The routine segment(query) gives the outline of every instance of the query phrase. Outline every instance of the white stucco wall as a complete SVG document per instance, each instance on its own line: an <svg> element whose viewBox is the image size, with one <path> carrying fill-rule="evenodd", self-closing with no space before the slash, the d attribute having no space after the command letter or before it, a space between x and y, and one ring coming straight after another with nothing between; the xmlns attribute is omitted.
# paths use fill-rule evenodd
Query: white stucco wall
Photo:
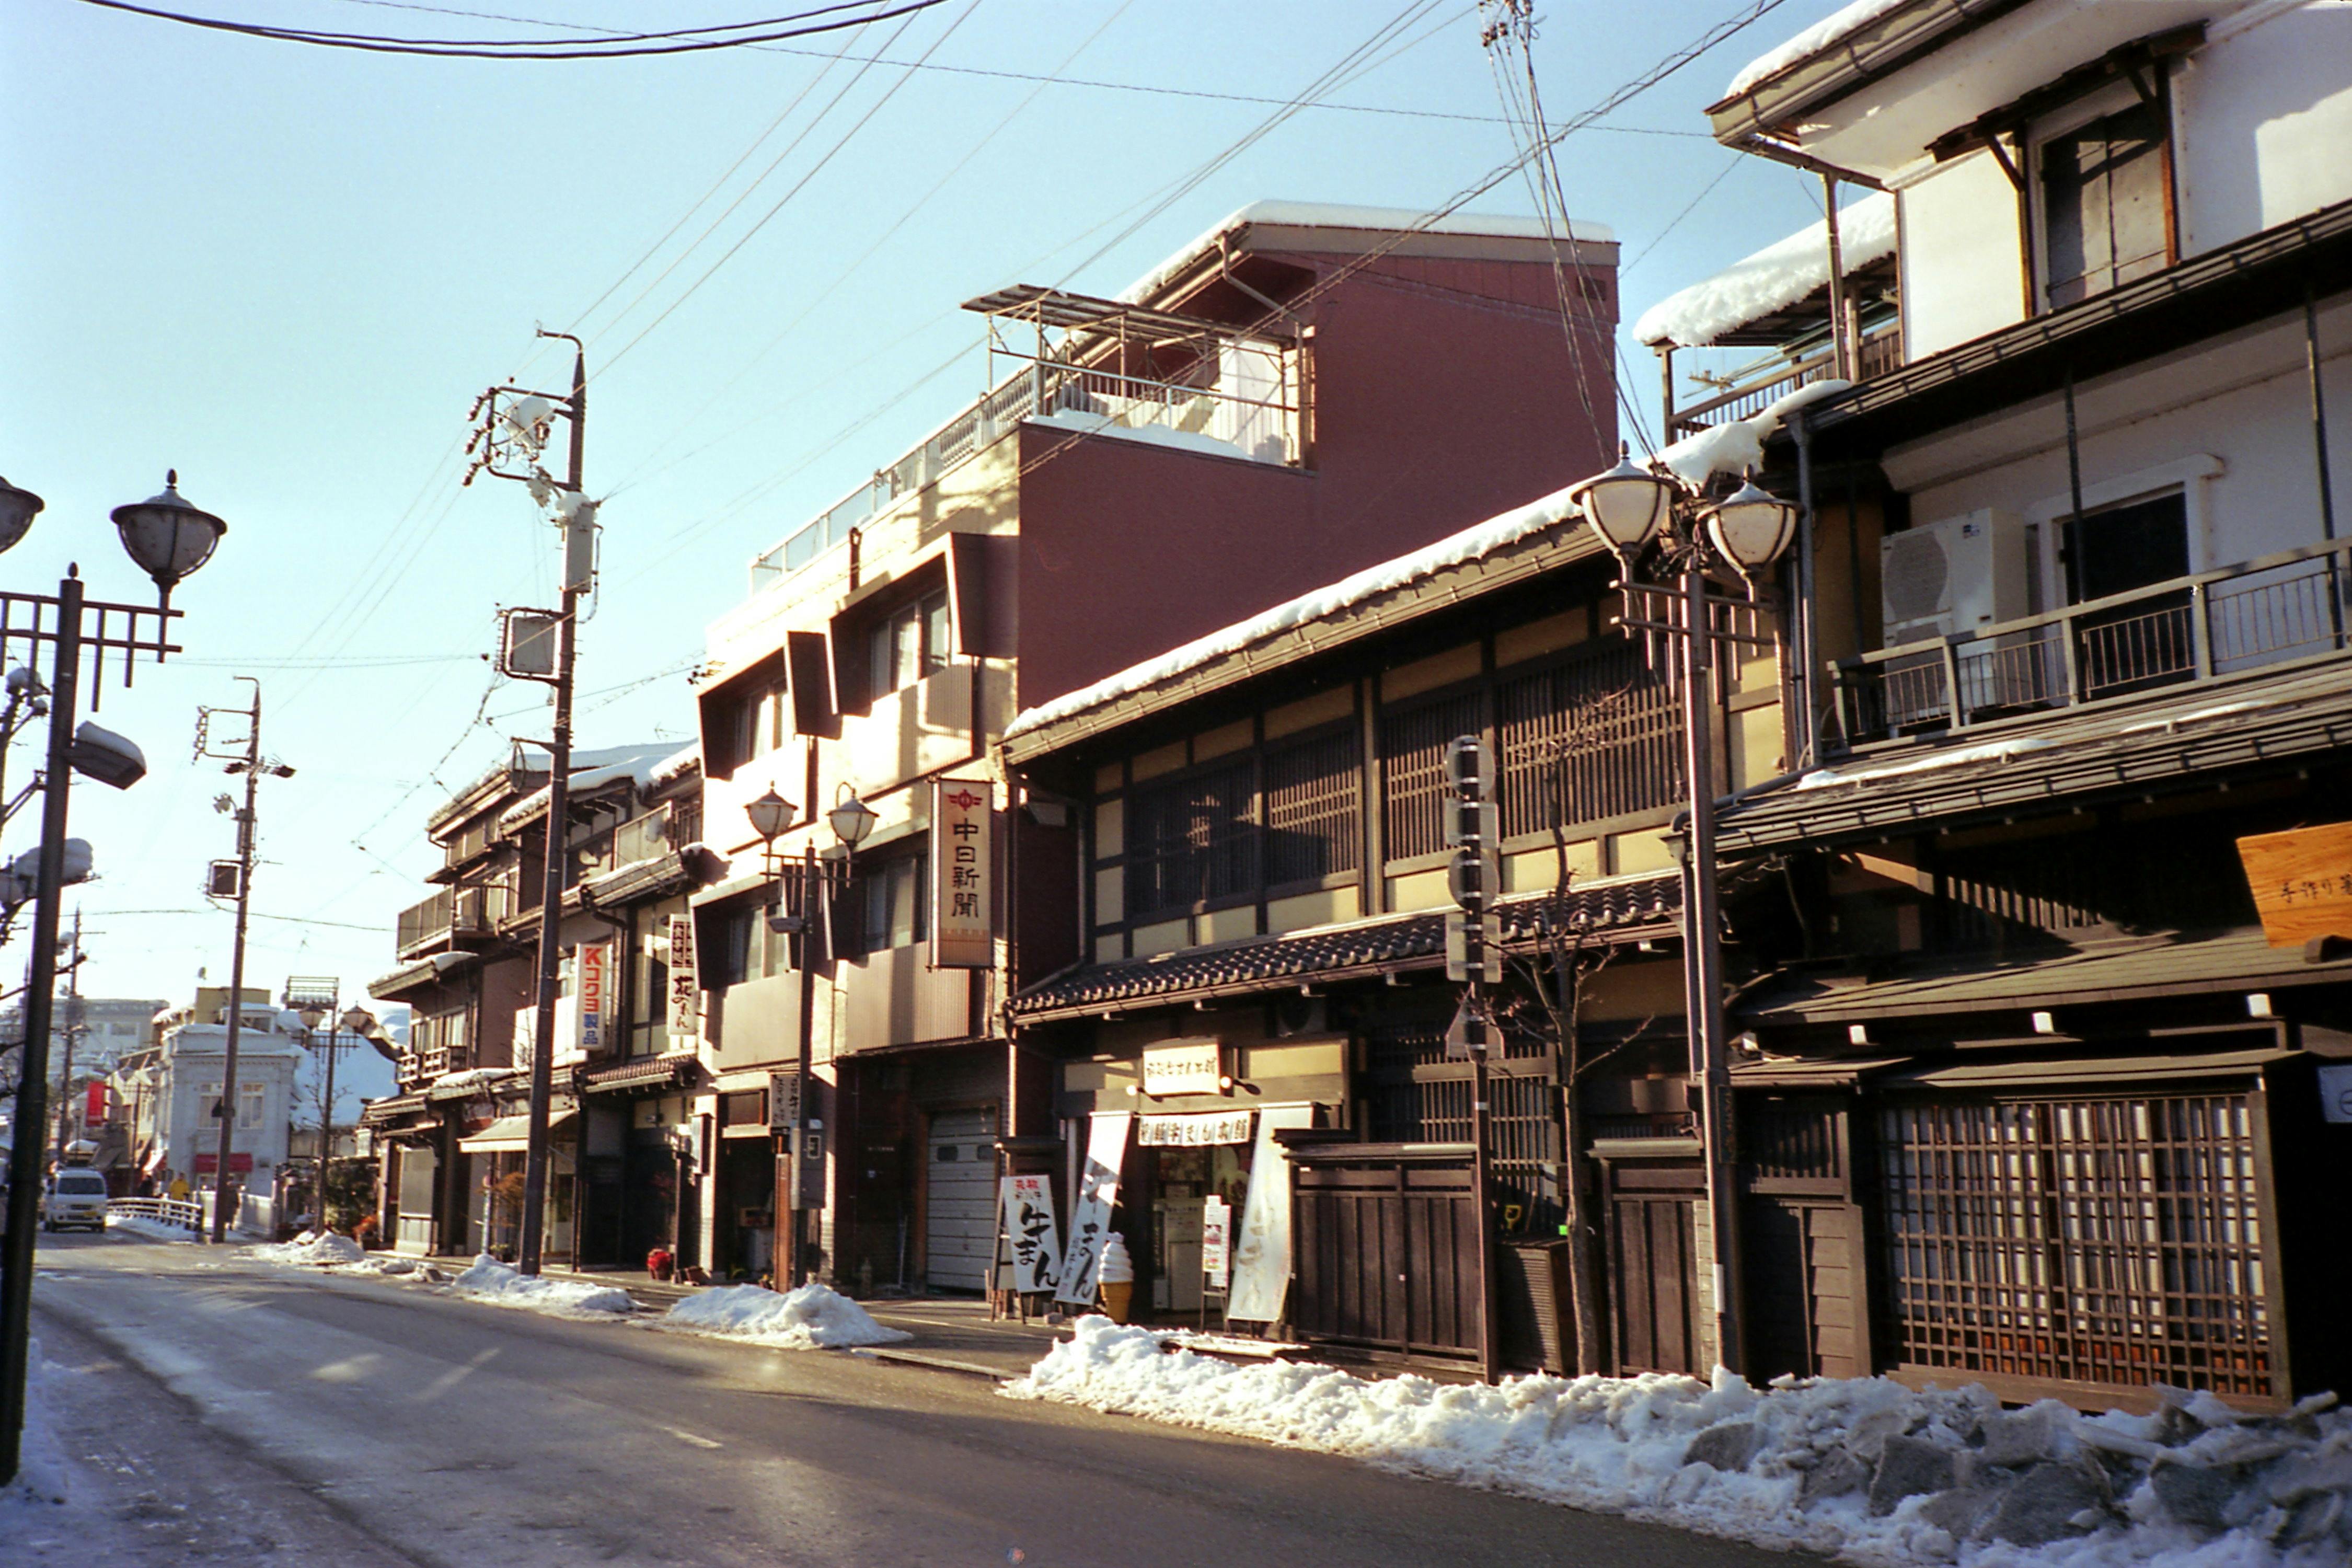
<svg viewBox="0 0 2352 1568"><path fill-rule="evenodd" d="M1922 358L2021 320L2025 312L2024 259L2017 191L1990 153L1980 152L1939 166L1899 192L1901 294L1906 358Z"/></svg>
<svg viewBox="0 0 2352 1568"><path fill-rule="evenodd" d="M2083 481L2089 505L2123 498L2141 480L2148 489L2184 480L2201 490L2190 512L2202 520L2202 537L2192 541L2193 564L2214 568L2321 540L2321 528L2302 317L2296 313L2077 387L2077 416ZM1895 449L1885 463L1891 479L1911 496L1913 522L1920 525L1990 506L2030 517L2063 507L2069 489L2063 401L2050 396ZM2340 301L2319 318L2339 536L2352 525L2347 479L2352 479L2352 301ZM2043 581L2040 603L2052 604L2051 583ZM2197 479L2190 470L2208 467L2211 476Z"/></svg>
<svg viewBox="0 0 2352 1568"><path fill-rule="evenodd" d="M2176 187L2184 254L2206 251L2352 196L2352 0L2309 0L2294 6L2261 5L2213 31L2207 47L2183 63L2174 77L2176 113Z"/></svg>

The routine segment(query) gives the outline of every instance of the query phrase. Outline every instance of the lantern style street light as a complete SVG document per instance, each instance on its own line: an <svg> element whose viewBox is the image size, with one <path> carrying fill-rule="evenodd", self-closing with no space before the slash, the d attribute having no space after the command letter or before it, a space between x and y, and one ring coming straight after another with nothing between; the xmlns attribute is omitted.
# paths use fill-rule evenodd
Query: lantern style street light
<svg viewBox="0 0 2352 1568"><path fill-rule="evenodd" d="M37 1207L47 1118L47 1048L53 1016L61 890L67 877L69 787L77 771L124 789L145 772L136 746L91 724L77 729L85 649L92 656L91 709L99 708L108 652L117 652L126 687L142 652L159 662L180 648L169 642L171 587L204 565L226 529L222 520L191 505L177 493L174 471L162 494L112 511L125 551L162 590L156 607L87 601L78 566L70 566L55 596L0 591L0 666L7 663L13 644L22 640L30 674L21 685L36 682L41 645L54 650L47 685L47 731L40 847L33 883L36 912L26 978L5 1240L0 1238L0 1487L13 1480L18 1469L24 1415ZM0 479L0 552L20 542L44 506L40 497ZM95 633L85 633L85 612L98 611Z"/></svg>
<svg viewBox="0 0 2352 1568"><path fill-rule="evenodd" d="M1703 1086L1702 1120L1711 1227L1717 1358L1736 1372L1744 1364L1732 1100L1724 997L1716 847L1712 717L1717 709L1715 643L1771 646L1760 628L1768 576L1794 537L1798 510L1746 479L1733 494L1715 500L1662 465L1635 466L1621 448L1620 464L1571 488L1570 498L1622 564L1624 626L1643 631L1645 653L1681 690L1689 826L1682 862L1685 998L1693 1071ZM1727 569L1744 591L1737 597L1711 589L1710 575Z"/></svg>
<svg viewBox="0 0 2352 1568"><path fill-rule="evenodd" d="M844 782L825 818L839 845L821 857L813 837L802 847L797 910L785 909L786 862L776 853L775 841L798 820L798 808L772 786L743 808L763 847L763 875L776 884L766 923L772 933L798 935L797 1062L793 1107L778 1167L777 1239L788 1281L794 1288L807 1281L809 1217L821 1208L822 1193L815 1188L823 1164L823 1123L813 1112L814 984L818 943L825 931L824 909L830 896L848 889L855 850L870 833L879 816Z"/></svg>

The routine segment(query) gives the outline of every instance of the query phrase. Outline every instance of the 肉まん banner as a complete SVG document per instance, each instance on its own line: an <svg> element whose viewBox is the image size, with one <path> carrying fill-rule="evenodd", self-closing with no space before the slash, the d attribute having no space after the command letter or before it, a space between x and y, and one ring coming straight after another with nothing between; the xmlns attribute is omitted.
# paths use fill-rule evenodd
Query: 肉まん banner
<svg viewBox="0 0 2352 1568"><path fill-rule="evenodd" d="M667 961L668 1008L668 1029L673 1037L682 1037L690 1043L699 1037L699 995L694 919L691 913L672 915L668 921L669 954Z"/></svg>
<svg viewBox="0 0 2352 1568"><path fill-rule="evenodd" d="M931 826L931 966L935 968L987 968L992 964L991 852L993 786L987 781L945 779L936 784Z"/></svg>

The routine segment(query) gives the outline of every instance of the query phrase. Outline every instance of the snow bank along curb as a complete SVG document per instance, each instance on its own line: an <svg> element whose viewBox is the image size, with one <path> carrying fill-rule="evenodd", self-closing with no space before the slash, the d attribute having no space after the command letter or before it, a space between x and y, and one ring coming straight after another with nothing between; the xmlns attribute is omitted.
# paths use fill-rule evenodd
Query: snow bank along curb
<svg viewBox="0 0 2352 1568"><path fill-rule="evenodd" d="M366 1253L354 1239L338 1233L316 1234L306 1232L289 1242L259 1245L245 1249L244 1256L262 1261L287 1265L327 1267L355 1264L365 1260Z"/></svg>
<svg viewBox="0 0 2352 1568"><path fill-rule="evenodd" d="M1356 1458L1397 1469L1778 1547L1801 1547L1884 1564L1958 1562L1966 1568L2338 1568L2352 1547L2352 1415L2319 1394L2283 1417L2242 1419L2210 1394L2168 1392L2158 1415L2084 1416L2054 1401L2008 1413L1981 1386L1919 1393L1886 1379L1808 1380L1756 1391L1737 1376L1525 1377L1494 1387L1443 1384L1413 1375L1369 1382L1328 1366L1297 1363L1240 1366L1162 1346L1156 1334L1093 1316L1003 1393L1010 1397L1057 1401Z"/></svg>
<svg viewBox="0 0 2352 1568"><path fill-rule="evenodd" d="M107 1229L161 1242L174 1243L193 1243L200 1238L196 1231L142 1215L109 1213L106 1223Z"/></svg>
<svg viewBox="0 0 2352 1568"><path fill-rule="evenodd" d="M656 1326L719 1337L734 1338L793 1350L847 1348L891 1344L913 1338L911 1333L881 1326L861 1306L818 1282L781 1293L754 1285L711 1288L675 1304Z"/></svg>
<svg viewBox="0 0 2352 1568"><path fill-rule="evenodd" d="M473 1265L449 1281L449 1289L457 1294L499 1306L518 1308L562 1317L615 1320L635 1312L635 1302L624 1289L538 1277L525 1277L516 1268L485 1254L477 1258Z"/></svg>

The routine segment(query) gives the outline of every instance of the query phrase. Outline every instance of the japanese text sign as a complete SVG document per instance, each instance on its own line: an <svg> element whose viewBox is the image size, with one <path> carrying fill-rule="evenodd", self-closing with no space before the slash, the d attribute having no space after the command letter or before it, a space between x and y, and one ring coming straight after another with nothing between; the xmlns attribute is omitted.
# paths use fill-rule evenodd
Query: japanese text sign
<svg viewBox="0 0 2352 1568"><path fill-rule="evenodd" d="M594 1057L604 1052L610 947L604 942L579 943L576 949L576 991L577 1049L584 1056Z"/></svg>
<svg viewBox="0 0 2352 1568"><path fill-rule="evenodd" d="M1003 1178L1000 1202L1013 1260L1013 1289L1024 1294L1054 1290L1060 1273L1061 1247L1048 1177L1040 1175L1018 1175Z"/></svg>
<svg viewBox="0 0 2352 1568"><path fill-rule="evenodd" d="M1181 1040L1143 1048L1141 1055L1141 1089L1150 1097L1220 1093L1224 1074L1221 1044L1213 1038Z"/></svg>
<svg viewBox="0 0 2352 1568"><path fill-rule="evenodd" d="M1232 1206L1222 1196L1212 1195L1203 1200L1201 1255L1204 1282L1210 1290L1221 1292L1225 1289L1230 1265L1232 1226Z"/></svg>
<svg viewBox="0 0 2352 1568"><path fill-rule="evenodd" d="M667 962L668 1026L670 1034L691 1041L699 1036L699 994L694 917L690 914L678 914L668 917L669 954Z"/></svg>
<svg viewBox="0 0 2352 1568"><path fill-rule="evenodd" d="M946 779L937 782L931 824L930 871L932 882L931 963L934 968L988 968L993 962L992 860L992 786L988 781Z"/></svg>
<svg viewBox="0 0 2352 1568"><path fill-rule="evenodd" d="M1094 1305L1101 1257L1109 1231L1132 1117L1132 1112L1096 1112L1091 1118L1087 1160L1072 1215L1072 1235L1061 1268L1055 1300L1080 1306Z"/></svg>
<svg viewBox="0 0 2352 1568"><path fill-rule="evenodd" d="M2239 838L2236 844L2268 942L2272 947L2299 947L2315 937L2352 937L2352 823L2338 823Z"/></svg>

